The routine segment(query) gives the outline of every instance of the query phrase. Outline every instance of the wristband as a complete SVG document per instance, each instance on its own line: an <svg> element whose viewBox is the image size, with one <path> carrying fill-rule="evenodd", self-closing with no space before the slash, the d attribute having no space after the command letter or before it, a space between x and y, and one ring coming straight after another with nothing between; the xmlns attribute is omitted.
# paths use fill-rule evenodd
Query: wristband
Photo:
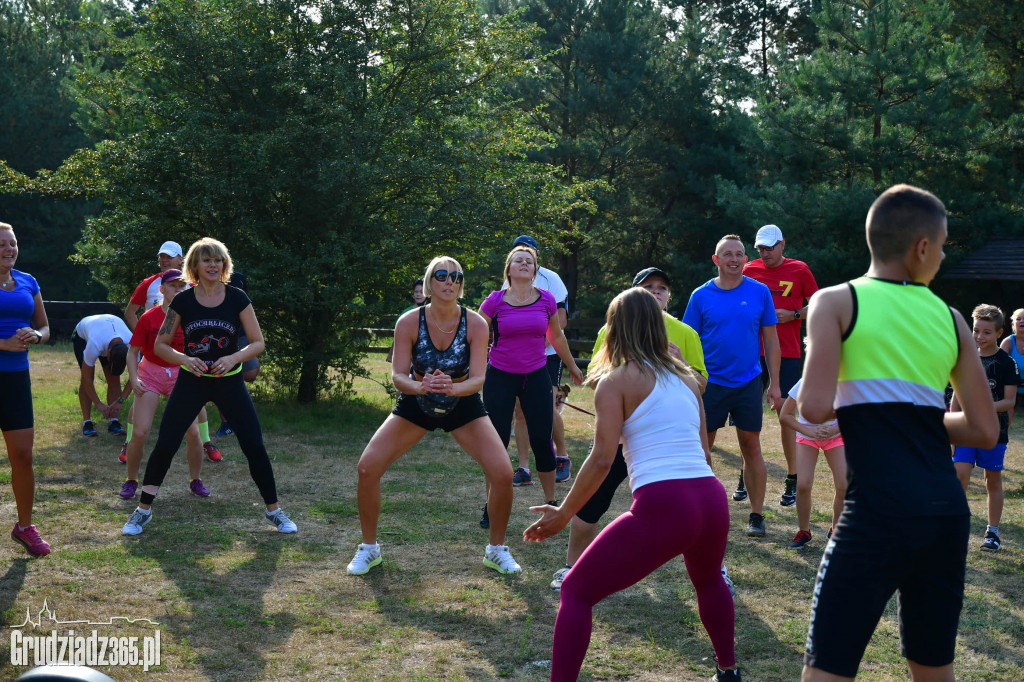
<svg viewBox="0 0 1024 682"><path fill-rule="evenodd" d="M40 344L43 337L42 333L37 330L33 329L32 331L35 333L36 337L36 344Z"/></svg>

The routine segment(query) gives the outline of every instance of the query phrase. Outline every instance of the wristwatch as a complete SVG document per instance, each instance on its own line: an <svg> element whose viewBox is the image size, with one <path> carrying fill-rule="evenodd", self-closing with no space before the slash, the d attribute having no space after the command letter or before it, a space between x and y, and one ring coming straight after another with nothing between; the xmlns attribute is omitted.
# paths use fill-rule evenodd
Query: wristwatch
<svg viewBox="0 0 1024 682"><path fill-rule="evenodd" d="M798 320L801 319L801 315L800 310L795 310L794 313L794 320Z"/></svg>
<svg viewBox="0 0 1024 682"><path fill-rule="evenodd" d="M37 338L36 344L41 343L43 336L41 332L37 330L33 329L32 331L34 332Z"/></svg>

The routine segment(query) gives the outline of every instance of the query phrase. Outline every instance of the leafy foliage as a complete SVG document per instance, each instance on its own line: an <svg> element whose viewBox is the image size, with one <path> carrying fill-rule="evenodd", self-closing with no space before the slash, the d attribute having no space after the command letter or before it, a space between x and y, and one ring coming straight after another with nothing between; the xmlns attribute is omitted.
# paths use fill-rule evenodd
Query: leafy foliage
<svg viewBox="0 0 1024 682"><path fill-rule="evenodd" d="M463 0L323 2L219 0L167 0L116 26L110 38L122 67L108 73L84 72L79 87L98 107L91 125L110 136L97 150L72 156L82 188L96 176L106 206L85 232L79 255L115 293L124 294L138 279L140 266L163 239L174 238L186 245L194 238L209 235L225 241L248 282L280 378L306 401L358 371L362 329L386 309L380 303L393 286L403 289L435 254L451 252L470 264L484 255L495 238L559 221L580 202L578 195L547 170L526 160L525 154L545 141L528 127L526 115L499 94L502 83L534 66L525 54L532 34L513 17L487 23Z"/></svg>

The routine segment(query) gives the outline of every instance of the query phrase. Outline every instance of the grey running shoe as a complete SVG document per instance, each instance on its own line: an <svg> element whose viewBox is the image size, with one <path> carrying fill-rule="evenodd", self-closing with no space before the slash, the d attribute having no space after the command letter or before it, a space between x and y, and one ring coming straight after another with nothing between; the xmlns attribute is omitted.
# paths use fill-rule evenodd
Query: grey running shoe
<svg viewBox="0 0 1024 682"><path fill-rule="evenodd" d="M278 531L282 533L297 533L297 525L287 517L281 508L279 508L273 512L265 512L265 517L268 523L276 526Z"/></svg>
<svg viewBox="0 0 1024 682"><path fill-rule="evenodd" d="M571 462L569 456L563 457L556 457L556 474L555 478L556 482L565 482L571 479Z"/></svg>
<svg viewBox="0 0 1024 682"><path fill-rule="evenodd" d="M532 477L530 470L523 467L518 467L514 473L513 480L513 486L518 487L533 484Z"/></svg>
<svg viewBox="0 0 1024 682"><path fill-rule="evenodd" d="M365 574L373 567L379 565L382 561L381 551L379 545L373 546L372 545L360 544L354 557L347 567L348 574L353 575L361 575Z"/></svg>
<svg viewBox="0 0 1024 682"><path fill-rule="evenodd" d="M766 533L765 523L762 515L754 513L750 513L747 535L753 537L764 537Z"/></svg>
<svg viewBox="0 0 1024 682"><path fill-rule="evenodd" d="M555 572L553 578L554 578L550 584L551 589L556 592L560 592L563 581L571 569L570 567L563 567Z"/></svg>
<svg viewBox="0 0 1024 682"><path fill-rule="evenodd" d="M123 535L130 535L132 536L141 534L145 525L149 523L152 519L152 511L144 511L140 508L136 508L130 517L123 527L122 531Z"/></svg>
<svg viewBox="0 0 1024 682"><path fill-rule="evenodd" d="M507 546L502 545L486 548L483 564L488 567L493 569L502 574L509 574L518 573L522 571L521 567L512 557Z"/></svg>

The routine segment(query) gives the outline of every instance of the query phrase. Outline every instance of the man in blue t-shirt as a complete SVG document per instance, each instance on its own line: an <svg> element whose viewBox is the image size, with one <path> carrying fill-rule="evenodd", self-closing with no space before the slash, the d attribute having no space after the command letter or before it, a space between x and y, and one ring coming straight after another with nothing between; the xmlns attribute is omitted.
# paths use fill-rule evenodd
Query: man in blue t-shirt
<svg viewBox="0 0 1024 682"><path fill-rule="evenodd" d="M720 274L692 292L682 320L700 334L709 381L703 398L710 449L713 445L717 431L731 415L736 428L751 509L747 535L762 538L766 532L762 513L767 474L760 443L762 423L761 344L762 340L770 381L767 391L767 402L776 412L782 404L779 383L780 349L776 328L778 320L770 290L764 285L741 274L747 258L740 236L732 234L725 236L718 242L713 260Z"/></svg>

